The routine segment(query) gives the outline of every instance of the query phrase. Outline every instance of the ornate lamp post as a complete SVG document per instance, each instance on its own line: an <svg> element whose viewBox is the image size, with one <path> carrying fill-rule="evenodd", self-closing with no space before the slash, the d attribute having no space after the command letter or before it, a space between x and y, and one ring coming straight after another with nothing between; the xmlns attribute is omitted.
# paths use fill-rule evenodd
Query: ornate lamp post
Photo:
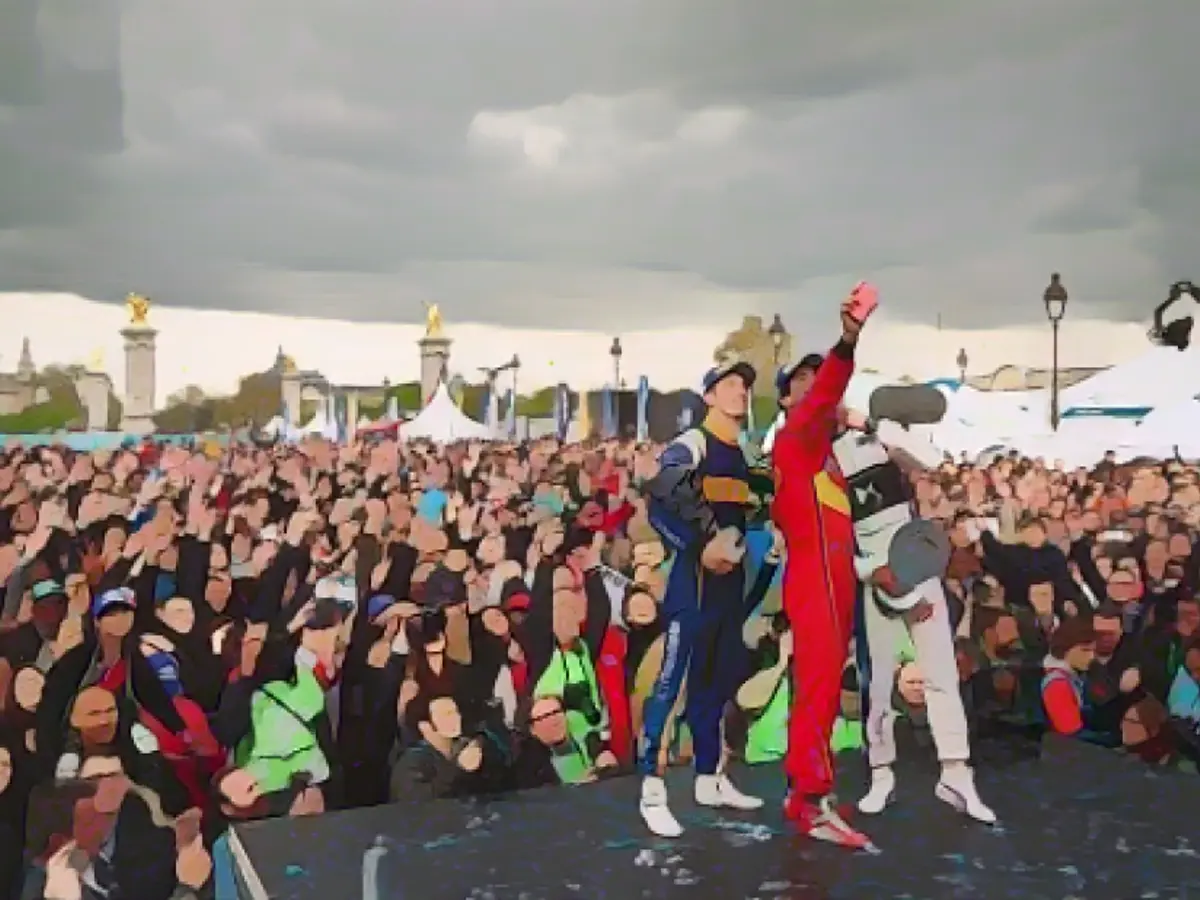
<svg viewBox="0 0 1200 900"><path fill-rule="evenodd" d="M623 353L623 349L619 337L614 337L610 347L609 352L613 362L614 378L614 390L620 390L622 386L620 370L621 360Z"/></svg>
<svg viewBox="0 0 1200 900"><path fill-rule="evenodd" d="M966 376L969 360L965 348L960 348L956 359L956 363L960 373L960 384L965 384Z"/></svg>
<svg viewBox="0 0 1200 900"><path fill-rule="evenodd" d="M1059 273L1053 273L1048 287L1044 291L1043 300L1047 316L1052 328L1052 352L1050 412L1051 428L1056 431L1060 422L1059 399L1059 325L1064 316L1069 295L1061 282Z"/></svg>
<svg viewBox="0 0 1200 900"><path fill-rule="evenodd" d="M772 341L773 355L773 364L777 370L781 363L781 354L784 341L788 333L783 323L779 314L775 314L772 322L767 331Z"/></svg>
<svg viewBox="0 0 1200 900"><path fill-rule="evenodd" d="M518 394L518 374L521 363L518 355L515 353L508 365L511 369L512 373L512 389L515 404Z"/></svg>

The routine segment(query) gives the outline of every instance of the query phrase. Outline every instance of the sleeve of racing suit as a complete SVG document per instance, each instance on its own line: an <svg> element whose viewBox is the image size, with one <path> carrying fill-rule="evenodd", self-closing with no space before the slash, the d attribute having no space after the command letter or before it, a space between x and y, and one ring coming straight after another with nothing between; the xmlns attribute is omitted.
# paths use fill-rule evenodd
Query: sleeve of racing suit
<svg viewBox="0 0 1200 900"><path fill-rule="evenodd" d="M677 490L687 490L682 485L693 473L700 460L700 452L692 435L699 432L686 432L666 447L659 459L659 472L645 484L645 488L648 498L648 519L666 545L676 552L684 552L696 546L703 537L702 530L698 523L686 519L672 500Z"/></svg>
<svg viewBox="0 0 1200 900"><path fill-rule="evenodd" d="M782 431L796 431L806 429L812 422L822 420L831 416L842 399L854 370L854 345L844 340L839 340L827 356L817 372L812 386L800 402L789 410Z"/></svg>

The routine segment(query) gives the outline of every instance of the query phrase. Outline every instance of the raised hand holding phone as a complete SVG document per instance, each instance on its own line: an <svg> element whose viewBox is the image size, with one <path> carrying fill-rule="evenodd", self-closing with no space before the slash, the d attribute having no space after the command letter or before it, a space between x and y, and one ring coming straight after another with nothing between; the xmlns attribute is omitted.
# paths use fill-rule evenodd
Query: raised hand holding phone
<svg viewBox="0 0 1200 900"><path fill-rule="evenodd" d="M878 288L864 281L858 283L841 306L841 317L844 337L851 340L855 339L870 316L878 306Z"/></svg>

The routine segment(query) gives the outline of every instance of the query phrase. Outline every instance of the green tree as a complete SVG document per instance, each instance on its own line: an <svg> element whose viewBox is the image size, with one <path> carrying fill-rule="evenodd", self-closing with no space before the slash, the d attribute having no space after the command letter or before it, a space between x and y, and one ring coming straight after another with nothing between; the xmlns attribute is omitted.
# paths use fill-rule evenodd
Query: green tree
<svg viewBox="0 0 1200 900"><path fill-rule="evenodd" d="M477 420L482 420L486 413L484 403L487 389L485 384L468 384L464 386L462 408L464 414Z"/></svg>
<svg viewBox="0 0 1200 900"><path fill-rule="evenodd" d="M45 400L31 405L21 412L6 416L0 416L0 433L15 434L27 434L86 427L86 415L79 400L70 370L51 365L36 377L36 383L39 394L44 392Z"/></svg>
<svg viewBox="0 0 1200 900"><path fill-rule="evenodd" d="M752 401L752 407L754 422L757 429L762 430L769 428L778 411L778 405L776 399L771 396L755 396Z"/></svg>
<svg viewBox="0 0 1200 900"><path fill-rule="evenodd" d="M170 405L157 413L153 418L157 430L169 433L194 433L212 430L214 426L214 401L205 400L198 403L179 402Z"/></svg>
<svg viewBox="0 0 1200 900"><path fill-rule="evenodd" d="M263 372L245 376L240 380L238 390L232 397L219 399L214 404L214 426L241 426L248 422L258 426L264 425L279 413L281 402L280 379L278 374L273 372Z"/></svg>
<svg viewBox="0 0 1200 900"><path fill-rule="evenodd" d="M393 385L385 392L388 399L395 397L400 411L412 413L420 409L424 403L421 394L421 387L419 382L407 382Z"/></svg>
<svg viewBox="0 0 1200 900"><path fill-rule="evenodd" d="M107 429L111 431L116 431L120 429L120 424L123 418L123 402L110 389L109 394L108 414L106 424Z"/></svg>
<svg viewBox="0 0 1200 900"><path fill-rule="evenodd" d="M548 418L554 414L556 387L552 386L543 388L528 396L522 395L517 398L517 415L533 418Z"/></svg>
<svg viewBox="0 0 1200 900"><path fill-rule="evenodd" d="M372 400L360 399L359 408L359 417L365 416L372 420L377 420L381 418L386 411L386 403L379 400Z"/></svg>

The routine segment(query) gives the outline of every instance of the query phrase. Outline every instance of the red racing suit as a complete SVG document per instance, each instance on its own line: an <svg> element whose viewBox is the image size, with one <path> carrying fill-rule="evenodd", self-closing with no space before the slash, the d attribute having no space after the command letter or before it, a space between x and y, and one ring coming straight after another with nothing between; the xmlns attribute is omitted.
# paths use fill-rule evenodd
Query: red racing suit
<svg viewBox="0 0 1200 900"><path fill-rule="evenodd" d="M832 792L834 776L830 741L840 702L841 679L853 631L856 593L853 529L846 483L833 455L832 442L837 426L837 409L854 369L853 345L842 341L825 357L806 396L789 410L777 433L772 453L775 482L772 518L785 539L786 553L782 600L797 648L792 661L792 694L785 768L793 792L815 798Z"/></svg>

